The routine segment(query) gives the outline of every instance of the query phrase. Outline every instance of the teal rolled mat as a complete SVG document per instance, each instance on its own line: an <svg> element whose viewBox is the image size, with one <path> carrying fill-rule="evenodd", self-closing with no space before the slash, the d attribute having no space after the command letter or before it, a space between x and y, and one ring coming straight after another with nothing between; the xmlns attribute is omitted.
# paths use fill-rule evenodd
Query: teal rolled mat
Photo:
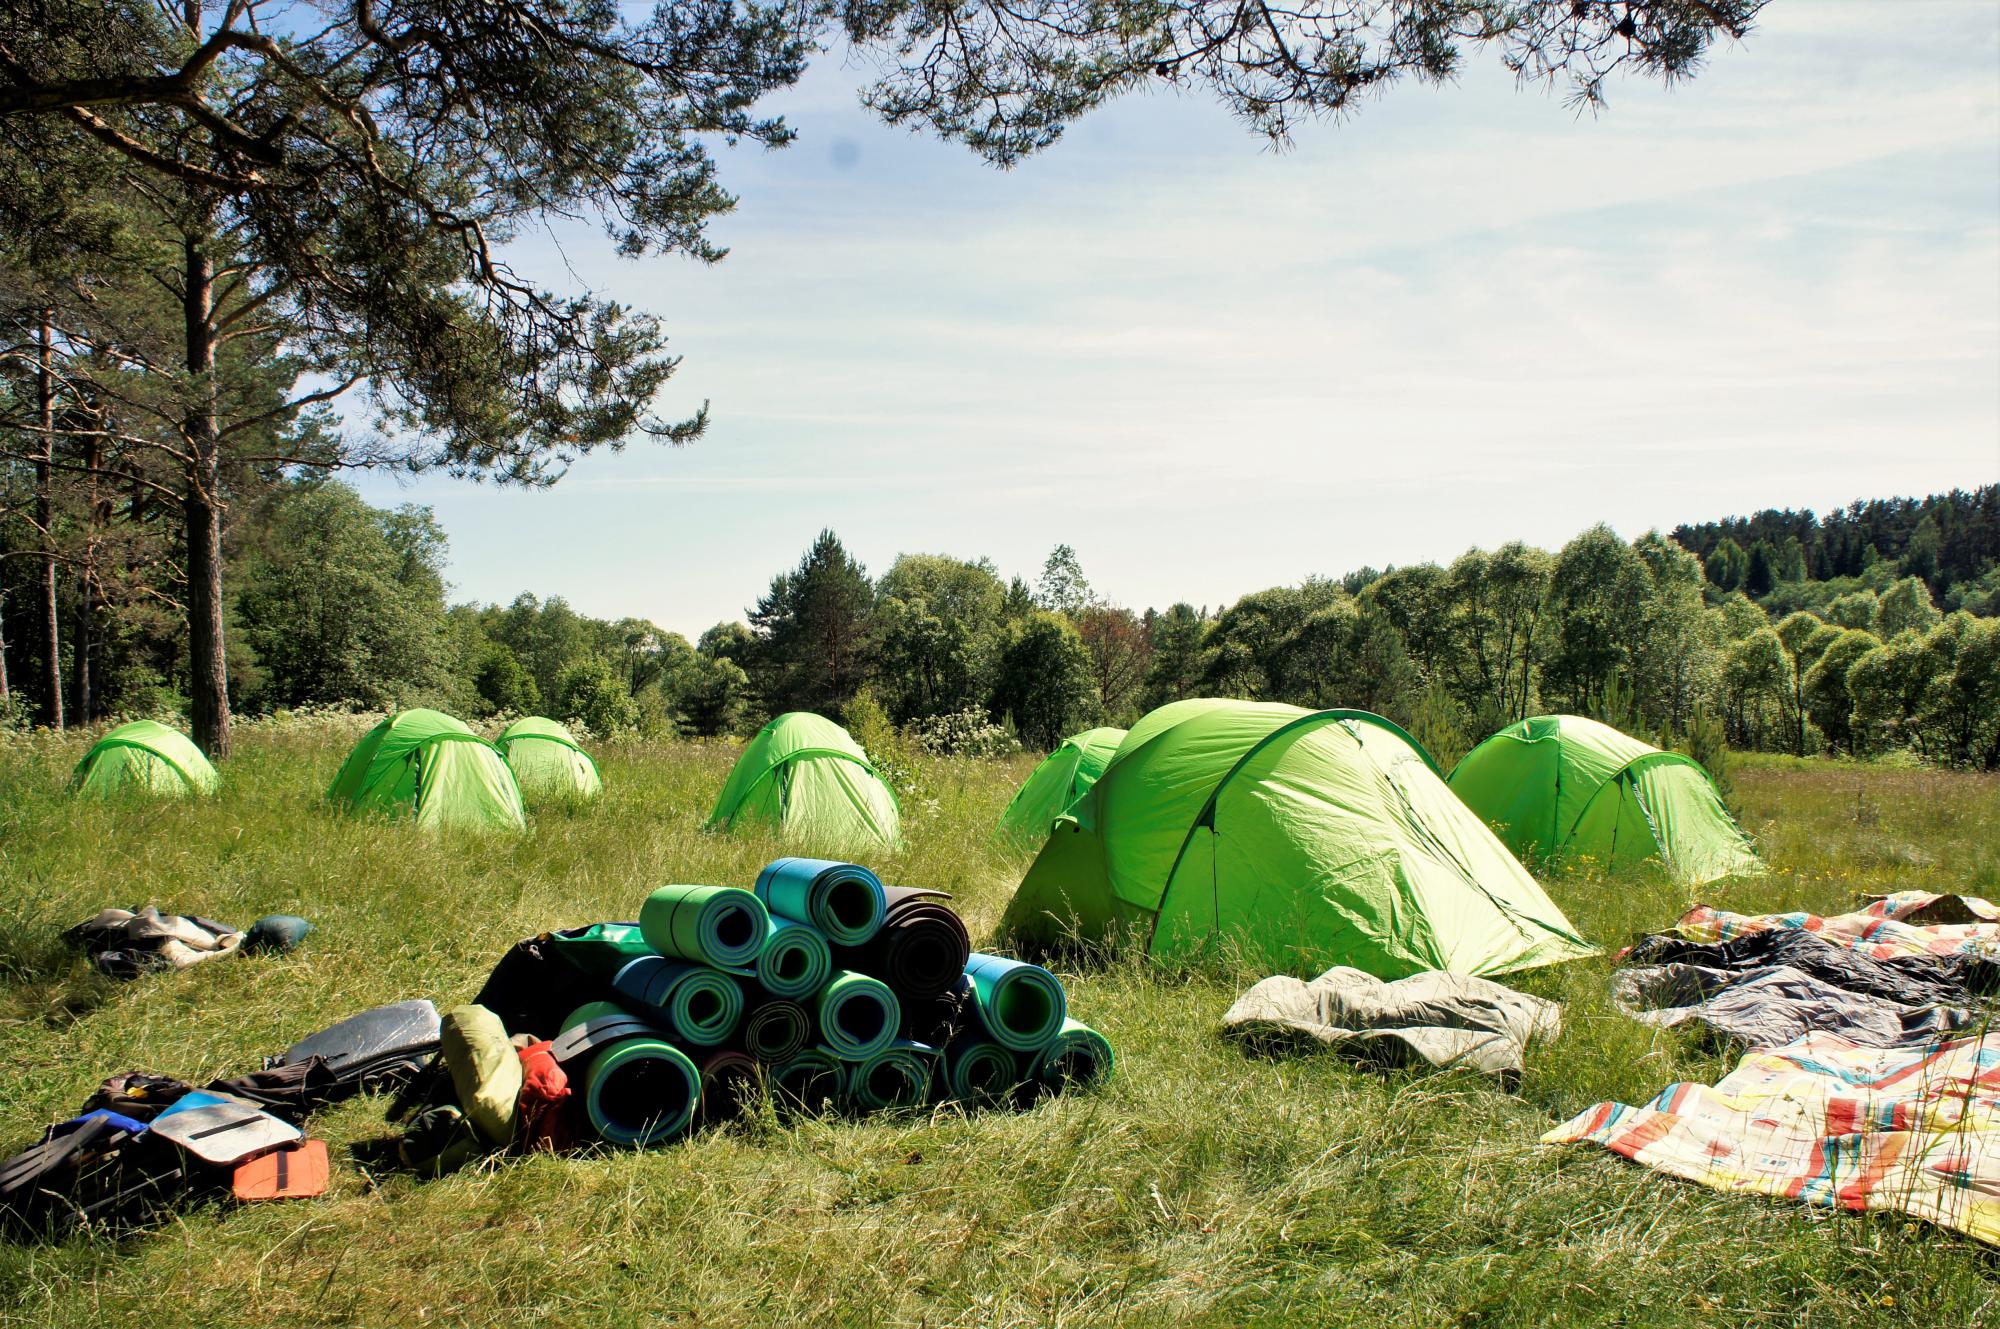
<svg viewBox="0 0 2000 1329"><path fill-rule="evenodd" d="M845 1067L840 1059L824 1048L807 1048L789 1060L771 1068L766 1079L782 1105L790 1109L818 1115L838 1105L845 1088Z"/></svg>
<svg viewBox="0 0 2000 1329"><path fill-rule="evenodd" d="M887 1047L897 1036L901 1015L896 997L884 983L866 975L839 970L819 995L815 1009L816 1023L822 1044L842 1061L860 1062Z"/></svg>
<svg viewBox="0 0 2000 1329"><path fill-rule="evenodd" d="M1022 1057L1022 1075L1036 1085L1054 1092L1093 1086L1109 1078L1115 1067L1113 1048L1102 1034L1081 1022L1066 1018L1056 1038L1045 1047Z"/></svg>
<svg viewBox="0 0 2000 1329"><path fill-rule="evenodd" d="M772 998L751 1006L743 1021L741 1032L744 1051L759 1062L775 1064L790 1060L804 1050L811 1040L812 1017L803 1005L787 999Z"/></svg>
<svg viewBox="0 0 2000 1329"><path fill-rule="evenodd" d="M947 1096L963 1103L984 1103L1001 1101L1010 1097L1023 1079L1018 1061L1021 1056L989 1040L975 1037L956 1040L945 1049L943 1083Z"/></svg>
<svg viewBox="0 0 2000 1329"><path fill-rule="evenodd" d="M762 901L753 894L736 888L695 885L664 885L651 892L640 911L640 929L645 942L661 956L734 970L751 965L764 947L770 919Z"/></svg>
<svg viewBox="0 0 2000 1329"><path fill-rule="evenodd" d="M744 997L740 986L732 976L707 967L673 962L654 954L634 959L618 971L611 987L632 1006L649 1012L648 1018L660 1018L674 1037L699 1046L715 1046L728 1040L735 1032L743 1015Z"/></svg>
<svg viewBox="0 0 2000 1329"><path fill-rule="evenodd" d="M886 896L880 879L864 866L825 860L790 857L775 860L761 871L753 889L771 913L816 927L832 945L858 946L873 938L882 925L886 912Z"/></svg>
<svg viewBox="0 0 2000 1329"><path fill-rule="evenodd" d="M1049 1044L1061 1030L1067 1014L1066 996L1060 982L1044 968L1014 960L973 952L964 971L971 990L976 1020L991 1040L1016 1053L1032 1052Z"/></svg>
<svg viewBox="0 0 2000 1329"><path fill-rule="evenodd" d="M608 1143L639 1148L669 1140L687 1131L701 1098L701 1075L687 1055L661 1039L641 1036L617 1041L594 1054L584 1071L580 1090L588 1120L598 1135ZM565 1029L601 1015L622 1013L617 1006L601 1002L579 1007L562 1023Z"/></svg>
<svg viewBox="0 0 2000 1329"><path fill-rule="evenodd" d="M777 997L799 999L810 997L827 983L832 973L831 951L825 937L814 926L778 916L768 916L767 931L755 960L754 972L758 982L766 991Z"/></svg>
<svg viewBox="0 0 2000 1329"><path fill-rule="evenodd" d="M920 1106L928 1098L937 1063L938 1051L929 1045L907 1040L899 1040L868 1058L849 1065L846 1088L848 1101L861 1110L882 1110Z"/></svg>

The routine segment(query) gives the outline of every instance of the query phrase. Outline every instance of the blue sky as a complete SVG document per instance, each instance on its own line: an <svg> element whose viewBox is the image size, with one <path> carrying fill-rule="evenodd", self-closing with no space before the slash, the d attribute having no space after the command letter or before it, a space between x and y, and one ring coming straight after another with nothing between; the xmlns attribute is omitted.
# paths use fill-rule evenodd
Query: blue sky
<svg viewBox="0 0 2000 1329"><path fill-rule="evenodd" d="M1752 38L1676 89L1627 79L1595 118L1540 89L1518 90L1490 56L1446 89L1401 85L1345 123L1308 126L1278 154L1199 96L1133 96L1087 118L1048 154L1001 174L956 147L880 125L855 100L868 71L833 56L778 102L801 138L785 151L723 151L723 179L742 202L713 232L733 252L721 265L618 259L591 233L523 240L515 264L556 285L579 281L662 315L685 362L659 405L666 414L711 401L711 431L683 451L643 444L588 459L552 491L520 492L445 480L361 479L372 501L429 503L451 535L454 598L505 601L524 589L602 616L639 615L689 635L742 611L828 525L877 573L903 551L983 556L1032 579L1053 544L1071 543L1100 594L1138 609L1182 599L1212 605L1311 574L1437 558L1518 538L1553 547L1600 518L1625 534L1767 506L1814 506L2000 480L2000 8L1980 2L1874 5L1777 0Z"/></svg>

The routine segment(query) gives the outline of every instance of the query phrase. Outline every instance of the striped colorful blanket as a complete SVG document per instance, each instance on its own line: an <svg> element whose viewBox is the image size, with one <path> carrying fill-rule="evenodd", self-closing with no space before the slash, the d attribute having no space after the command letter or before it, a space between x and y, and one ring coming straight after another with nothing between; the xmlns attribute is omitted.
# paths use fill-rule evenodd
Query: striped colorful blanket
<svg viewBox="0 0 2000 1329"><path fill-rule="evenodd" d="M1675 1083L1643 1107L1601 1102L1543 1136L1543 1143L1592 1143L1660 1171L1722 1191L1785 1197L1828 1209L1900 1211L1960 1231L1987 1243L2000 1244L2000 1033L1963 1037L1916 1048L1865 1048L1831 1034L1813 1032L1781 1048L1752 1051L1718 1084Z"/></svg>
<svg viewBox="0 0 2000 1329"><path fill-rule="evenodd" d="M1736 914L1701 905L1692 909L1678 921L1675 931L1692 941L1721 942L1751 933L1780 928L1802 929L1880 960L1912 955L2000 954L2000 907L1977 897L1944 895L1906 890L1888 895L1852 912L1824 917L1803 912L1757 915ZM1940 917L1964 921L1939 922Z"/></svg>

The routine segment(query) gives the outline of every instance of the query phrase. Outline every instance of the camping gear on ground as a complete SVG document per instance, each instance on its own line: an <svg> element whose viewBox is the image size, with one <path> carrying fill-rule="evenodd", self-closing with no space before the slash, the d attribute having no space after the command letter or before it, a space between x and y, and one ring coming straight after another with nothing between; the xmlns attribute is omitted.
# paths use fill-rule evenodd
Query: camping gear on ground
<svg viewBox="0 0 2000 1329"><path fill-rule="evenodd" d="M323 1058L314 1056L287 1065L256 1070L236 1077L211 1081L207 1091L244 1099L296 1125L317 1108L351 1096L363 1087L358 1077L341 1077Z"/></svg>
<svg viewBox="0 0 2000 1329"><path fill-rule="evenodd" d="M1947 896L1912 890L1881 897L1850 913L1823 917L1802 912L1761 915L1740 915L1703 906L1693 908L1679 920L1672 931L1689 940L1701 942L1730 941L1749 934L1778 930L1796 930L1812 933L1880 962L1910 956L1971 956L1966 982L1980 984L1979 991L1992 991L2000 970L1993 967L2000 954L2000 920L1953 923L1930 922L1943 911L1983 919L1977 910L2000 910L1999 906L1977 897Z"/></svg>
<svg viewBox="0 0 2000 1329"><path fill-rule="evenodd" d="M844 1061L864 1061L894 1041L901 1021L900 1009L893 993L884 983L866 975L840 969L818 996L814 1014L822 1045Z"/></svg>
<svg viewBox="0 0 2000 1329"><path fill-rule="evenodd" d="M733 830L756 826L775 830L788 841L814 846L823 852L851 853L896 848L900 842L900 812L894 793L876 772L862 748L839 724L806 712L789 712L773 718L746 746L727 779L706 825L711 829Z"/></svg>
<svg viewBox="0 0 2000 1329"><path fill-rule="evenodd" d="M1664 751L1597 721L1567 714L1532 717L1499 731L1462 758L1449 776L1450 789L1521 858L1586 857L1610 870L1656 860L1677 880L1688 885L1765 871L1747 838L1725 807L1705 768L1686 755Z"/></svg>
<svg viewBox="0 0 2000 1329"><path fill-rule="evenodd" d="M784 1106L813 1115L819 1115L837 1107L845 1091L846 1068L841 1060L823 1048L808 1048L770 1069L768 1082Z"/></svg>
<svg viewBox="0 0 2000 1329"><path fill-rule="evenodd" d="M780 1063L790 1059L810 1043L813 1025L812 1016L804 1006L793 1000L773 997L759 1002L749 1010L744 1019L741 1030L743 1049L760 1063Z"/></svg>
<svg viewBox="0 0 2000 1329"><path fill-rule="evenodd" d="M493 1013L475 1004L449 1010L441 1020L441 1055L456 1091L458 1104L489 1144L504 1148L515 1140L523 1078L520 1058L503 1024Z"/></svg>
<svg viewBox="0 0 2000 1329"><path fill-rule="evenodd" d="M1002 813L994 831L995 837L1020 849L1035 849L1047 838L1057 818L1068 812L1099 778L1126 734L1125 729L1101 727L1070 736L1036 766Z"/></svg>
<svg viewBox="0 0 2000 1329"><path fill-rule="evenodd" d="M118 1230L140 1223L187 1191L191 1181L181 1153L163 1140L153 1140L150 1130L136 1130L113 1113L94 1112L50 1126L39 1142L0 1164L0 1222L11 1235L23 1238L61 1238L78 1229L93 1225Z"/></svg>
<svg viewBox="0 0 2000 1329"><path fill-rule="evenodd" d="M518 1048L522 1077L517 1119L518 1143L524 1149L564 1150L574 1145L574 1134L569 1125L566 1108L573 1094L566 1069L554 1054L551 1040L539 1040Z"/></svg>
<svg viewBox="0 0 2000 1329"><path fill-rule="evenodd" d="M152 720L137 720L115 727L99 738L76 766L70 786L75 793L100 797L129 793L166 797L215 794L221 786L220 776L204 754L189 739L177 731Z"/></svg>
<svg viewBox="0 0 2000 1329"><path fill-rule="evenodd" d="M279 954L289 953L302 943L312 927L307 920L295 915L274 914L263 916L254 921L244 934L243 949L249 953L269 952Z"/></svg>
<svg viewBox="0 0 2000 1329"><path fill-rule="evenodd" d="M987 1037L1014 1052L1023 1053L1042 1049L1057 1037L1067 1013L1066 996L1060 982L1044 968L1023 962L974 952L964 972L970 986L974 1014Z"/></svg>
<svg viewBox="0 0 2000 1329"><path fill-rule="evenodd" d="M626 1006L661 1021L672 1035L703 1048L723 1044L735 1033L743 1014L744 1000L742 990L729 974L704 966L670 961L656 954L633 959L615 975L612 986Z"/></svg>
<svg viewBox="0 0 2000 1329"><path fill-rule="evenodd" d="M964 1037L948 1045L943 1053L943 1086L949 1098L972 1104L1003 1101L1024 1081L1020 1071L1020 1055L984 1038Z"/></svg>
<svg viewBox="0 0 2000 1329"><path fill-rule="evenodd" d="M281 1147L238 1164L232 1176L232 1192L237 1200L248 1202L276 1199L310 1198L323 1194L330 1181L330 1166L325 1142L311 1138L296 1145Z"/></svg>
<svg viewBox="0 0 2000 1329"><path fill-rule="evenodd" d="M887 907L885 889L876 874L861 865L821 859L790 857L777 859L760 872L753 891L772 914L816 927L833 946L858 946L872 939L881 928Z"/></svg>
<svg viewBox="0 0 2000 1329"><path fill-rule="evenodd" d="M298 1128L246 1102L196 1089L180 1097L175 1103L159 1112L149 1124L150 1135L176 1145L198 1160L214 1166L232 1166L242 1160L277 1147L294 1144L304 1137Z"/></svg>
<svg viewBox="0 0 2000 1329"><path fill-rule="evenodd" d="M849 1066L846 1090L849 1100L862 1110L887 1110L920 1106L929 1094L936 1071L938 1053L935 1048L908 1040L898 1040Z"/></svg>
<svg viewBox="0 0 2000 1329"><path fill-rule="evenodd" d="M684 1052L657 1036L636 1035L617 1040L594 1051L586 1065L581 1080L585 1112L592 1128L607 1143L636 1147L662 1143L687 1130L701 1097L701 1080L697 1068ZM617 1013L607 1002L581 1007L564 1022L566 1028Z"/></svg>
<svg viewBox="0 0 2000 1329"><path fill-rule="evenodd" d="M667 885L654 889L641 907L639 922L641 935L651 949L663 956L733 970L748 967L758 959L770 931L770 921L763 902L755 894L731 887Z"/></svg>
<svg viewBox="0 0 2000 1329"><path fill-rule="evenodd" d="M515 720L506 727L493 744L514 774L524 800L530 803L545 799L587 799L601 793L601 777L594 762L564 725L543 717L531 716Z"/></svg>
<svg viewBox="0 0 2000 1329"><path fill-rule="evenodd" d="M1268 977L1241 994L1223 1017L1223 1031L1265 1051L1319 1045L1389 1065L1405 1065L1420 1060L1436 1067L1464 1066L1504 1079L1517 1079L1523 1069L1526 1045L1534 1038L1554 1038L1560 1031L1560 1006L1475 976L1428 972L1386 982L1357 969L1336 965L1308 983L1287 975Z"/></svg>
<svg viewBox="0 0 2000 1329"><path fill-rule="evenodd" d="M235 954L243 945L244 935L224 924L196 916L161 914L155 905L147 905L136 911L108 907L92 918L67 930L62 937L67 943L85 951L97 969L110 977L129 978L148 971L183 968Z"/></svg>
<svg viewBox="0 0 2000 1329"><path fill-rule="evenodd" d="M340 768L326 796L349 811L410 815L419 826L524 831L527 824L517 780L499 751L454 717L432 710L416 709L388 715L360 740Z"/></svg>
<svg viewBox="0 0 2000 1329"><path fill-rule="evenodd" d="M828 981L833 969L831 949L824 936L812 925L769 915L767 936L754 965L755 979L765 990L778 997L803 998L814 994Z"/></svg>
<svg viewBox="0 0 2000 1329"><path fill-rule="evenodd" d="M1194 698L1155 709L1128 732L1100 779L1058 822L1004 914L1002 933L1038 947L1130 937L1152 955L1184 955L1216 946L1240 947L1249 958L1284 971L1344 963L1387 979L1432 969L1490 976L1594 953L1535 880L1448 788L1421 747L1390 721L1356 710L1309 711L1281 704Z"/></svg>
<svg viewBox="0 0 2000 1329"><path fill-rule="evenodd" d="M542 934L519 941L499 960L473 1001L494 1011L512 1032L536 1038L553 1038L560 1030L563 1018L578 1006L604 996L603 985L633 955L622 955L597 978L563 952L567 945L583 945L593 952L600 949L583 940L594 928L580 928Z"/></svg>
<svg viewBox="0 0 2000 1329"><path fill-rule="evenodd" d="M1061 1092L1075 1086L1090 1086L1109 1078L1115 1066L1115 1058L1110 1044L1098 1031L1073 1019L1065 1018L1060 1031L1047 1046L1023 1055L1023 1078L1048 1091Z"/></svg>
<svg viewBox="0 0 2000 1329"><path fill-rule="evenodd" d="M1894 1048L1862 1048L1836 1035L1815 1032L1782 1047L1751 1051L1714 1086L1690 1082L1671 1084L1644 1107L1601 1102L1542 1136L1543 1143L1591 1143L1660 1171L1725 1192L1784 1197L1825 1209L1900 1211L2000 1245L2000 1047L2000 1033Z"/></svg>
<svg viewBox="0 0 2000 1329"><path fill-rule="evenodd" d="M446 1104L429 1107L416 1114L397 1146L397 1157L401 1164L417 1175L434 1178L452 1173L486 1152L488 1147L477 1128L458 1107Z"/></svg>
<svg viewBox="0 0 2000 1329"><path fill-rule="evenodd" d="M929 999L943 993L961 978L971 951L966 927L955 911L938 902L951 898L944 892L918 888L884 887L885 910L881 926L873 938L857 946L836 946L833 957L838 966L875 975L888 985L900 1001Z"/></svg>
<svg viewBox="0 0 2000 1329"><path fill-rule="evenodd" d="M762 1083L762 1068L756 1060L742 1052L731 1049L713 1049L697 1062L701 1091L697 1117L704 1125L739 1117L753 1100Z"/></svg>
<svg viewBox="0 0 2000 1329"><path fill-rule="evenodd" d="M419 1070L440 1048L441 1020L432 1002L420 999L389 1004L347 1018L292 1045L278 1057L267 1059L266 1068L294 1065L318 1056L342 1083L362 1088L408 1078Z"/></svg>

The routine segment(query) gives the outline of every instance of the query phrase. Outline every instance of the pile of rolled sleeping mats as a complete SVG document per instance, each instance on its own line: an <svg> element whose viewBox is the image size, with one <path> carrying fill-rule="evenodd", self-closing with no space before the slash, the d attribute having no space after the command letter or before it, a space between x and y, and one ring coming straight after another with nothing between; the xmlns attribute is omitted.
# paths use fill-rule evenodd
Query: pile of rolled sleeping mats
<svg viewBox="0 0 2000 1329"><path fill-rule="evenodd" d="M937 891L886 886L862 865L787 857L765 867L752 889L670 884L650 893L635 924L604 924L550 937L572 962L608 981L608 995L570 1009L551 1045L592 1132L611 1144L649 1145L671 1140L698 1123L734 1115L766 1087L781 1106L810 1112L897 1109L948 1101L987 1106L1025 1103L1042 1094L1097 1082L1111 1073L1114 1053L1104 1036L1068 1016L1065 990L1051 972L1031 964L970 951L966 927Z"/></svg>

